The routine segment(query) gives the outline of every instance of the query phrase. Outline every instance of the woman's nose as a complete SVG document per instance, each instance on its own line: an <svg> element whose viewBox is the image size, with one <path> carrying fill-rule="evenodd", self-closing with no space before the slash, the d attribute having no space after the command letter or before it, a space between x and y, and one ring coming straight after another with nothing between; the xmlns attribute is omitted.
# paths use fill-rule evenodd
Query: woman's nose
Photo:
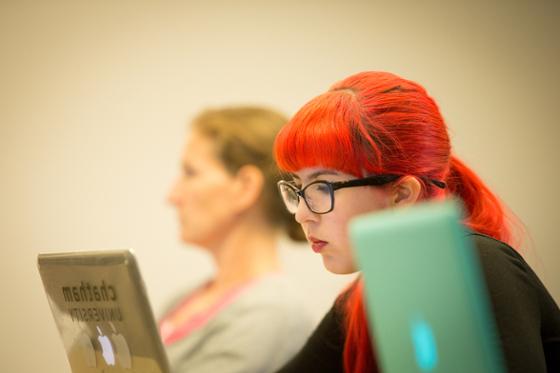
<svg viewBox="0 0 560 373"><path fill-rule="evenodd" d="M303 224L304 222L311 221L315 221L317 217L317 214L313 213L308 207L304 199L300 198L299 200L297 209L295 215L295 219L298 223Z"/></svg>
<svg viewBox="0 0 560 373"><path fill-rule="evenodd" d="M175 206L179 205L181 200L180 195L180 184L179 180L176 180L171 187L168 193L167 198L167 202L172 205Z"/></svg>

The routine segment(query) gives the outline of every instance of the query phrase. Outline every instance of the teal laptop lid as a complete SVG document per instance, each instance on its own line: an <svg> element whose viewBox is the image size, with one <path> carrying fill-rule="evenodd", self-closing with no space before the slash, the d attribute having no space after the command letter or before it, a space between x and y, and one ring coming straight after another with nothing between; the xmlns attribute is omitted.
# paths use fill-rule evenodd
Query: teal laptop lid
<svg viewBox="0 0 560 373"><path fill-rule="evenodd" d="M461 222L461 209L455 201L450 200L443 202L432 202L412 207L388 210L356 218L350 223L350 234L356 258L365 282L365 294L368 320L381 371L385 373L405 373L410 372L497 373L504 372L499 344L487 293L476 253Z"/></svg>

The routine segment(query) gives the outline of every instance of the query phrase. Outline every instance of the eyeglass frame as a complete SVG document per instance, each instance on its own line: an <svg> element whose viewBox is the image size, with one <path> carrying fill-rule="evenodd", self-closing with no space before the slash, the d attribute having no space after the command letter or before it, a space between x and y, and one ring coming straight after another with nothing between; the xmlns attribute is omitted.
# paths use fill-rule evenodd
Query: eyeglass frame
<svg viewBox="0 0 560 373"><path fill-rule="evenodd" d="M317 180L310 183L302 189L297 188L296 186L289 182L284 180L280 180L277 185L283 201L288 211L290 211L287 206L281 191L281 186L286 185L295 192L298 197L298 206L299 204L300 198L303 199L308 209L315 214L325 214L331 212L334 208L334 191L344 188L362 186L381 186L393 182L404 175L390 174L381 174L379 175L372 175L367 177L343 181L331 182L324 180ZM310 206L305 196L305 190L310 186L319 183L325 184L328 186L330 197L330 209L324 212L315 212ZM435 179L423 178L441 189L445 189L447 186L445 182Z"/></svg>
<svg viewBox="0 0 560 373"><path fill-rule="evenodd" d="M344 188L362 186L379 186L387 184L396 180L403 175L387 174L383 174L381 175L377 175L369 176L364 178L348 180L349 181L342 181L332 182L324 180L317 180L310 183L302 189L297 188L296 186L289 182L281 179L277 184L278 187L285 205L286 203L282 194L281 189L282 185L286 185L295 192L298 197L298 205L301 197L310 211L316 214L325 214L331 212L334 208L334 191ZM310 206L305 196L305 190L311 186L319 183L327 185L330 197L330 209L324 212L316 212Z"/></svg>

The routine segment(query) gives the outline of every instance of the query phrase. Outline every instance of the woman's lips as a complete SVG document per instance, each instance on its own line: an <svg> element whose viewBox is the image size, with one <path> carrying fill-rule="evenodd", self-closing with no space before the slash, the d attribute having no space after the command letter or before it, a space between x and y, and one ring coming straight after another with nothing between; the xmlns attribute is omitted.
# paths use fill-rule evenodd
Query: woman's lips
<svg viewBox="0 0 560 373"><path fill-rule="evenodd" d="M328 243L325 241L319 240L313 237L309 237L309 242L310 240L312 250L317 253L320 253L324 247Z"/></svg>

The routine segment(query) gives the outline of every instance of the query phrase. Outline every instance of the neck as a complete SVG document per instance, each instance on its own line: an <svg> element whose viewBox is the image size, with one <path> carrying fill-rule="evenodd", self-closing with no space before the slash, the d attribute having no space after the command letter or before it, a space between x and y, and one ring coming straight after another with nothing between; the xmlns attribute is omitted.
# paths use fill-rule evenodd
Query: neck
<svg viewBox="0 0 560 373"><path fill-rule="evenodd" d="M280 267L277 251L277 242L278 230L272 227L261 217L246 217L233 227L213 253L213 258L216 265L216 274L210 286L216 290L226 290L261 276L278 271Z"/></svg>

